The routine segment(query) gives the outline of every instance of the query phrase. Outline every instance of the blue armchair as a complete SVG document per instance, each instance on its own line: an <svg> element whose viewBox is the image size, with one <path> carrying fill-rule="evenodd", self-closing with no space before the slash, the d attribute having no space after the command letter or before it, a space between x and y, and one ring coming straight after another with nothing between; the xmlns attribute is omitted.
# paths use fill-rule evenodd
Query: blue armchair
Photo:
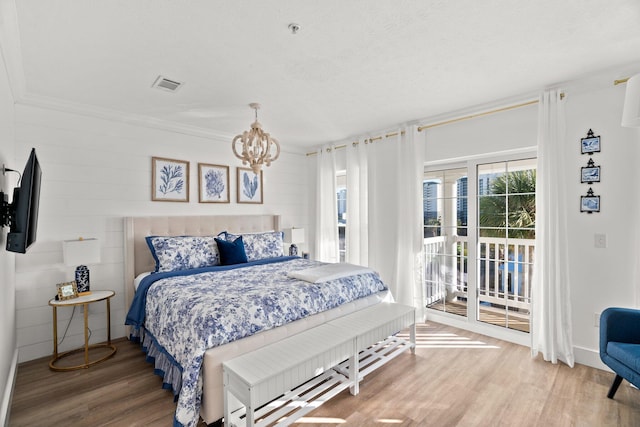
<svg viewBox="0 0 640 427"><path fill-rule="evenodd" d="M607 396L612 400L623 378L635 386L640 388L640 310L624 308L608 308L602 312L600 319L600 359L615 372L616 376Z"/></svg>

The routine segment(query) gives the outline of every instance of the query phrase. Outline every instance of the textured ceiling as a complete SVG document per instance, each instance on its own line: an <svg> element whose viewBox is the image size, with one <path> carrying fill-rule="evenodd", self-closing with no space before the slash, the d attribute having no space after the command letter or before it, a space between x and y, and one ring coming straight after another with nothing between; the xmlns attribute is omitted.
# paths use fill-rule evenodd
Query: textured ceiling
<svg viewBox="0 0 640 427"><path fill-rule="evenodd" d="M62 107L183 128L219 136L233 136L248 128L253 118L250 101L263 104L258 116L264 127L286 147L300 149L391 128L395 125L526 93L603 70L640 61L640 0L455 0L320 0L109 0L2 0L3 49L20 102L49 103ZM185 83L175 94L150 87L159 75ZM293 21L302 27L294 36L287 27Z"/></svg>

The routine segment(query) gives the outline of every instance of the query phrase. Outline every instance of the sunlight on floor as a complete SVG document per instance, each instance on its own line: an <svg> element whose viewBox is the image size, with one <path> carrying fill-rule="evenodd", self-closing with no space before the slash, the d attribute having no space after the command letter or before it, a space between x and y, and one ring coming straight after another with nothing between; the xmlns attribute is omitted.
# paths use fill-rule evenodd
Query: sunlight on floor
<svg viewBox="0 0 640 427"><path fill-rule="evenodd" d="M416 348L467 348L490 349L498 349L498 346L485 343L481 341L475 340L452 333L429 333L424 330L430 328L426 325L417 325L416 332ZM403 331L397 335L404 339L409 339L408 331Z"/></svg>
<svg viewBox="0 0 640 427"><path fill-rule="evenodd" d="M399 419L379 419L375 420L376 423L391 424L399 424L403 423L403 421Z"/></svg>
<svg viewBox="0 0 640 427"><path fill-rule="evenodd" d="M296 421L296 423L303 424L312 424L316 423L321 424L321 423L328 424L342 424L346 422L345 420L340 418L318 417L302 417Z"/></svg>

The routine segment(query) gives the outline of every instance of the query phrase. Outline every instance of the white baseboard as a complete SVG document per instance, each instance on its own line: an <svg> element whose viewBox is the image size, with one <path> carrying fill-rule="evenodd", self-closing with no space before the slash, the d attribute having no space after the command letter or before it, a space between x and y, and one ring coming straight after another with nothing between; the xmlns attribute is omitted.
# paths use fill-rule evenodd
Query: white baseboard
<svg viewBox="0 0 640 427"><path fill-rule="evenodd" d="M599 354L599 349L595 350L577 346L574 346L574 350L575 362L598 369L607 371L612 372L601 360Z"/></svg>
<svg viewBox="0 0 640 427"><path fill-rule="evenodd" d="M0 425L5 427L9 427L9 422L11 405L16 376L17 373L18 350L16 347L13 357L9 373L7 377L7 383L5 388L3 397L2 401L2 405L0 408Z"/></svg>

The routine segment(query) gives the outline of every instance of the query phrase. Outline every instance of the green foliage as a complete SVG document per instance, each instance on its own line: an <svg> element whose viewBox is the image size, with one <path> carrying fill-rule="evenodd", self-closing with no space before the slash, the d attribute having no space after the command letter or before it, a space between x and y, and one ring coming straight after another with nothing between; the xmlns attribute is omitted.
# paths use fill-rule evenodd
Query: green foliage
<svg viewBox="0 0 640 427"><path fill-rule="evenodd" d="M498 176L491 182L489 195L481 196L479 202L479 224L481 228L481 237L505 237L508 228L508 237L512 238L535 239L535 218L536 214L535 197L536 170L525 170L512 172Z"/></svg>

